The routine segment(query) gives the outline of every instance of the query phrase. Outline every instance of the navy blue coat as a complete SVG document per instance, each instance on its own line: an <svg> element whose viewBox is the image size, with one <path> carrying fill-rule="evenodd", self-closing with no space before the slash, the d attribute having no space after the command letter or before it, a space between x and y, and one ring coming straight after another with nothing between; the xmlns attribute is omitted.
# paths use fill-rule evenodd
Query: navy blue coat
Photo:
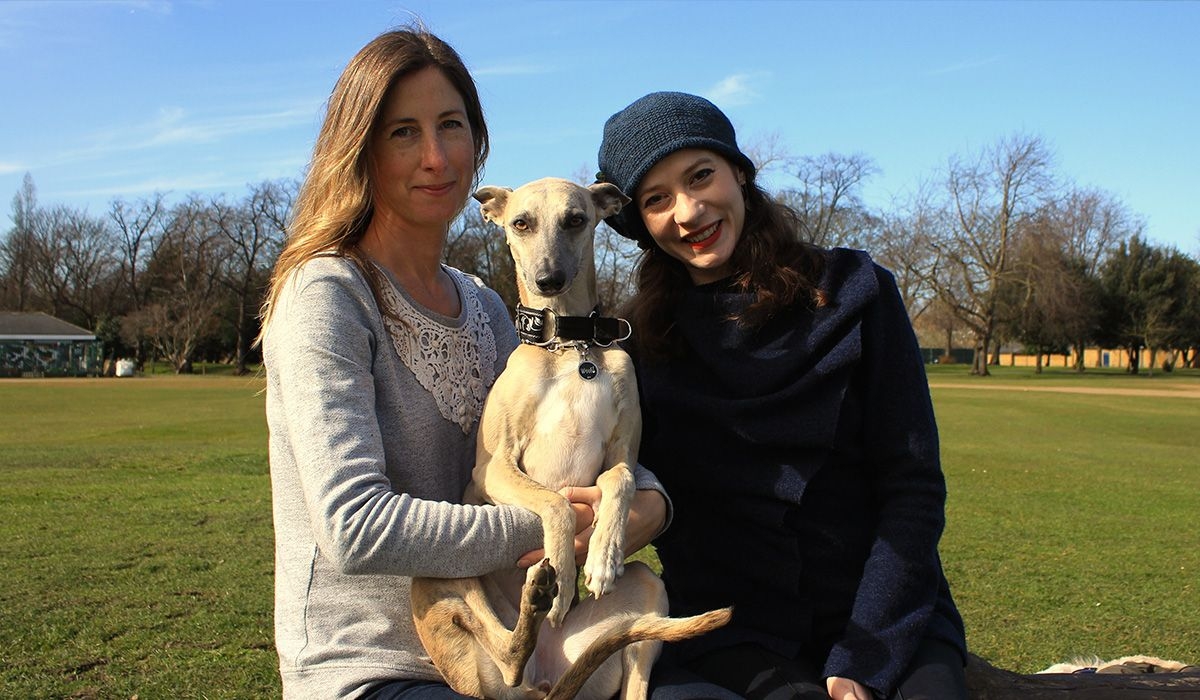
<svg viewBox="0 0 1200 700"><path fill-rule="evenodd" d="M721 282L692 288L674 314L687 353L662 364L636 361L645 425L639 460L660 478L674 502L674 523L656 542L674 616L734 605L731 625L673 649L684 658L726 644L755 641L789 657L806 657L827 675L854 678L884 695L889 695L925 635L943 640L965 653L963 626L943 574L937 548L944 524L945 487L934 415L918 345L892 275L860 251L830 250L822 283L829 302L815 311L800 304L752 333L725 319L750 300Z"/></svg>

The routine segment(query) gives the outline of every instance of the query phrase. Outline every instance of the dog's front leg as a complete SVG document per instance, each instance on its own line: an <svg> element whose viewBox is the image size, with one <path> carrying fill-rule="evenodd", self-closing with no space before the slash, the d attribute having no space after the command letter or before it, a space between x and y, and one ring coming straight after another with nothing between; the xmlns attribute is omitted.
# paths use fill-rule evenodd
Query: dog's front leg
<svg viewBox="0 0 1200 700"><path fill-rule="evenodd" d="M631 503L635 492L635 480L630 465L624 461L601 473L597 479L597 485L601 491L601 499L584 568L586 588L596 597L609 592L624 569L626 531Z"/></svg>
<svg viewBox="0 0 1200 700"><path fill-rule="evenodd" d="M517 505L529 509L539 516L544 531L543 544L545 554L559 581L558 592L547 618L555 628L560 626L568 611L574 597L576 571L574 545L575 516L569 502L561 495L544 487L516 467L515 461L501 459L493 460L482 470L476 468L477 487L482 483L485 496L491 503Z"/></svg>

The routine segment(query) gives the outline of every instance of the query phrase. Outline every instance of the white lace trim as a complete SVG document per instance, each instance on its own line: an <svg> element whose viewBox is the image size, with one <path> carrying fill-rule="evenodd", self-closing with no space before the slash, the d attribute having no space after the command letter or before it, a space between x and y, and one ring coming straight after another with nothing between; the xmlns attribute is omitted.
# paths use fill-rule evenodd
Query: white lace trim
<svg viewBox="0 0 1200 700"><path fill-rule="evenodd" d="M450 327L429 318L398 292L385 273L381 275L388 283L380 285L379 293L386 308L383 319L399 358L413 373L419 382L433 397L442 416L460 427L466 435L480 417L487 391L495 380L496 343L474 282L464 274L451 268L444 268L454 280L462 301L464 322L460 327Z"/></svg>

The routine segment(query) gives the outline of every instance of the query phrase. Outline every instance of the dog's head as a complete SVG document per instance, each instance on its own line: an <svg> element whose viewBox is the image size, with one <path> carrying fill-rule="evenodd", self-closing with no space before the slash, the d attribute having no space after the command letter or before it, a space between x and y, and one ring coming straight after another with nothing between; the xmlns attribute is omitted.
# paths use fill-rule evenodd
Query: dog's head
<svg viewBox="0 0 1200 700"><path fill-rule="evenodd" d="M480 203L483 217L503 228L517 267L517 273L524 289L540 297L554 297L566 292L584 267L594 276L593 250L595 229L601 219L616 213L631 200L611 183L598 183L585 187L564 179L544 178L523 185L514 190L506 187L484 186L472 195Z"/></svg>

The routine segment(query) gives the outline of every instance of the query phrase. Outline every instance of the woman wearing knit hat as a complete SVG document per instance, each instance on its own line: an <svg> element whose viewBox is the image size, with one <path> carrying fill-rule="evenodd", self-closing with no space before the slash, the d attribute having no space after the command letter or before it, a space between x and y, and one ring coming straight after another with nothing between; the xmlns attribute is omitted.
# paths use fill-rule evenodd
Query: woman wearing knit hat
<svg viewBox="0 0 1200 700"><path fill-rule="evenodd" d="M625 313L635 329L629 348L637 367L645 424L639 460L659 477L674 501L674 524L655 541L674 614L686 615L733 604L734 620L728 627L666 650L655 675L655 698L696 697L688 683L711 682L749 698L965 698L963 626L943 573L937 549L944 522L945 486L932 405L917 344L893 277L861 251L819 249L801 241L802 223L793 211L772 200L755 182L756 167L739 149L731 122L714 104L693 95L663 91L639 99L607 120L599 152L600 178L618 185L634 201L608 223L644 248L636 293Z"/></svg>

